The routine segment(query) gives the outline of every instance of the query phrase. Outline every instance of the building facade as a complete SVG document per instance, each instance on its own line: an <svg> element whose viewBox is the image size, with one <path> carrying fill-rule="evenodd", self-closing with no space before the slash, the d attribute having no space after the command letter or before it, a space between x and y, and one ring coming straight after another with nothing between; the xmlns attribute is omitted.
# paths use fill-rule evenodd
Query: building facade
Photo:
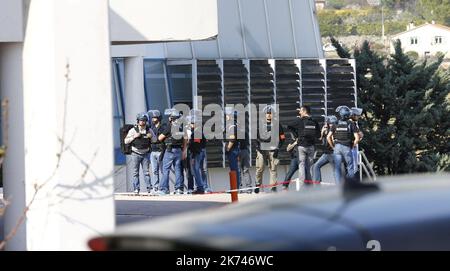
<svg viewBox="0 0 450 271"><path fill-rule="evenodd" d="M450 58L450 27L434 23L428 23L415 27L412 23L408 26L406 31L392 36L390 49L391 53L395 50L393 45L396 40L400 40L404 51L407 52L416 52L420 58L438 54L437 53L444 54L446 58Z"/></svg>

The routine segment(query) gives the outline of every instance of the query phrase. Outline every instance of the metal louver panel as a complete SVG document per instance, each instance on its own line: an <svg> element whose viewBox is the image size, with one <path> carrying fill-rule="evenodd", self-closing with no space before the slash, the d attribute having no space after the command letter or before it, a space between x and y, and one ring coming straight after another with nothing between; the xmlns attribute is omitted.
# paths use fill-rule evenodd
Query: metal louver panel
<svg viewBox="0 0 450 271"><path fill-rule="evenodd" d="M202 111L205 106L211 103L222 105L222 73L218 65L215 60L197 60L197 95L202 97ZM223 141L216 139L208 140L208 142L206 146L207 162L208 167L223 167ZM203 125L208 118L203 117Z"/></svg>

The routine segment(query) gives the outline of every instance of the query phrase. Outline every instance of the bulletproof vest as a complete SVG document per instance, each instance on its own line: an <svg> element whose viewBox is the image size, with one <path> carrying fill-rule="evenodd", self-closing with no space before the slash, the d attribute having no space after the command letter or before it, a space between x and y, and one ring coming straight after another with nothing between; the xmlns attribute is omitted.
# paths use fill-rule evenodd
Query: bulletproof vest
<svg viewBox="0 0 450 271"><path fill-rule="evenodd" d="M203 134L202 132L201 134L201 138L195 138L195 133L199 128L195 128L195 130L191 133L189 141L189 149L191 152L198 153L200 152L202 148L205 148L206 144L206 139Z"/></svg>
<svg viewBox="0 0 450 271"><path fill-rule="evenodd" d="M182 146L183 142L183 137L184 135L183 130L183 126L181 125L179 125L179 130L176 132L172 134L167 138L166 137L165 142L166 146L171 146L169 147L176 146ZM171 125L170 123L171 129L173 124L171 123Z"/></svg>
<svg viewBox="0 0 450 271"><path fill-rule="evenodd" d="M149 127L146 127L145 131L145 135L143 134L139 137L133 140L132 145L134 147L138 149L146 149L150 148L151 144L151 142L147 135L149 132ZM134 126L135 131L139 134L139 130L138 126Z"/></svg>
<svg viewBox="0 0 450 271"><path fill-rule="evenodd" d="M165 125L161 124L160 125L158 128L154 125L151 127L152 135L151 144L152 150L157 151L161 151L163 148L163 142L159 141L158 138L160 134L161 134L165 127Z"/></svg>
<svg viewBox="0 0 450 271"><path fill-rule="evenodd" d="M316 124L313 120L312 118L304 118L303 121L303 131L301 135L301 136L312 139L316 137Z"/></svg>
<svg viewBox="0 0 450 271"><path fill-rule="evenodd" d="M350 130L350 122L345 120L339 120L337 124L335 129L334 138L337 144L338 143L343 145L350 146L351 144L352 138L352 134Z"/></svg>
<svg viewBox="0 0 450 271"><path fill-rule="evenodd" d="M265 126L265 131L270 134L272 130L272 122L266 122L264 126ZM259 132L259 128L258 130L258 136L257 141L260 142L271 142L271 138L269 135L269 137L265 139L261 138Z"/></svg>

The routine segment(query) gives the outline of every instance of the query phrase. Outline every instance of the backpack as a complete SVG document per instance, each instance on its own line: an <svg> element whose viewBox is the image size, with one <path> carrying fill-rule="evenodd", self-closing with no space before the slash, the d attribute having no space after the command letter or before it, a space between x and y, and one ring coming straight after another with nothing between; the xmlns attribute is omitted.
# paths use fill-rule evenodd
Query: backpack
<svg viewBox="0 0 450 271"><path fill-rule="evenodd" d="M120 144L121 152L125 155L130 155L132 151L131 146L131 144L126 144L125 145L124 140L128 133L130 129L131 129L135 126L132 124L125 124L120 130Z"/></svg>

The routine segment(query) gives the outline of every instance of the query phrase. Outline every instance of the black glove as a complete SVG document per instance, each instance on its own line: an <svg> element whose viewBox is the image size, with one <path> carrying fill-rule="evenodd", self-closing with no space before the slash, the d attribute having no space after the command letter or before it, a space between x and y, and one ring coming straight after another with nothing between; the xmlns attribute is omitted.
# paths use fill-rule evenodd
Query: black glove
<svg viewBox="0 0 450 271"><path fill-rule="evenodd" d="M279 149L278 151L278 149L274 151L273 154L273 158L278 158Z"/></svg>

